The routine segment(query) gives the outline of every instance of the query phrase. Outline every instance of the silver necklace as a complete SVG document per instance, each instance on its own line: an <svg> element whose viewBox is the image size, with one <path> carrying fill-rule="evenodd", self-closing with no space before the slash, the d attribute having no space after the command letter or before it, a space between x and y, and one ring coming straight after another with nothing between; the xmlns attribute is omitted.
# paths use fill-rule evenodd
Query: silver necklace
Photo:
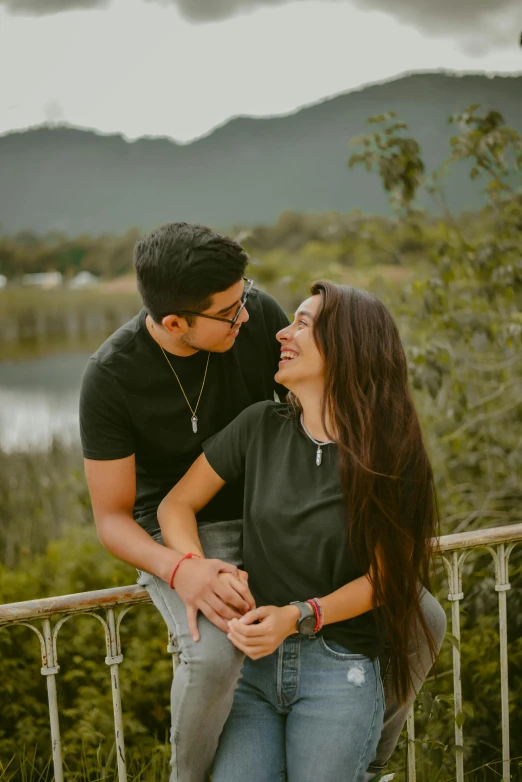
<svg viewBox="0 0 522 782"><path fill-rule="evenodd" d="M170 368L175 376L183 395L192 415L191 419L192 429L194 434L197 433L198 427L198 419L196 415L205 384L208 368L210 356L210 352L208 353L205 371L202 384L196 405L194 409L192 407L184 390L180 380L171 363L163 347L160 345L163 354Z"/></svg>
<svg viewBox="0 0 522 782"><path fill-rule="evenodd" d="M322 447L329 444L333 444L333 441L327 441L321 442L314 439L307 429L304 423L303 416L301 413L300 418L300 422L303 429L305 433L312 442L317 446L316 457L316 466L320 466L322 462Z"/></svg>
<svg viewBox="0 0 522 782"><path fill-rule="evenodd" d="M165 351L159 342L157 342L170 368L175 376L183 395L191 413L191 422L193 433L196 434L198 429L198 424L197 411L205 384L210 358L210 352L208 352L207 360L202 384L196 405L194 409L192 407L184 390L180 380L169 359ZM151 327L154 331L154 322L151 322Z"/></svg>

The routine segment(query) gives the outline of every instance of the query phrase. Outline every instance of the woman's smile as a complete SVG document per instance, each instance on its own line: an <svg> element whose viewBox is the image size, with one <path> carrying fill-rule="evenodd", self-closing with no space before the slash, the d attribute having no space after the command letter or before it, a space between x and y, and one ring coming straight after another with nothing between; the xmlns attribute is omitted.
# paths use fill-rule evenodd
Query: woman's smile
<svg viewBox="0 0 522 782"><path fill-rule="evenodd" d="M280 344L280 358L276 380L298 396L297 385L322 382L324 374L324 360L314 338L314 319L318 312L321 300L320 295L314 295L304 301L296 312L293 323L278 332L276 337ZM299 359L299 365L290 371L290 363L294 364Z"/></svg>
<svg viewBox="0 0 522 782"><path fill-rule="evenodd" d="M281 351L281 359L278 366L282 366L283 364L296 359L299 354L295 351L286 348Z"/></svg>

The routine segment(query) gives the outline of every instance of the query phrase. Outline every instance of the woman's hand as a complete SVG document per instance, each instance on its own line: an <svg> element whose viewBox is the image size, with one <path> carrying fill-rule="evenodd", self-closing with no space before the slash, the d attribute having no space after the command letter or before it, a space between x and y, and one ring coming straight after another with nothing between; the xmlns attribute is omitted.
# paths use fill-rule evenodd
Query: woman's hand
<svg viewBox="0 0 522 782"><path fill-rule="evenodd" d="M229 629L228 637L234 645L251 659L255 660L273 653L288 636L297 632L297 623L300 613L296 606L289 605L284 607L264 606L250 611L239 619L232 619L228 624Z"/></svg>

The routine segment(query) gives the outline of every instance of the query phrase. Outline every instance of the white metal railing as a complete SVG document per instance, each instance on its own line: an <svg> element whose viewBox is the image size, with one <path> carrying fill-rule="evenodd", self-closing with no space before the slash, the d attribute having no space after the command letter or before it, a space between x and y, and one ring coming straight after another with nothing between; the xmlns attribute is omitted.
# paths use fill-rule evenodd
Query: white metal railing
<svg viewBox="0 0 522 782"><path fill-rule="evenodd" d="M63 769L56 684L56 677L60 670L57 652L57 639L59 631L65 622L76 615L88 615L97 619L105 629L106 651L105 663L109 666L111 679L118 778L119 782L127 781L119 670L119 666L123 659L120 640L120 626L125 615L134 605L151 602L148 592L139 585L121 587L1 605L0 610L0 628L9 625L25 625L36 633L40 641L42 665L41 674L46 677L50 720L52 752L55 782L63 782ZM169 631L167 649L172 655L174 675L177 667L179 650L175 639ZM42 629L38 629L32 622L41 619ZM53 627L50 621L57 617Z"/></svg>
<svg viewBox="0 0 522 782"><path fill-rule="evenodd" d="M119 681L119 666L123 659L120 640L120 625L125 615L133 605L151 602L147 591L139 585L128 586L9 604L0 606L0 626L25 625L36 633L40 641L42 662L41 673L46 676L50 719L53 762L56 782L63 782L63 775L56 682L59 671L57 648L57 637L62 625L72 617L85 614L96 618L105 629L106 645L105 662L110 670L113 704L118 777L119 782L126 782L126 772L122 709ZM437 541L436 548L443 561L449 584L448 598L452 605L451 628L456 642L453 647L453 676L455 727L456 775L457 782L463 782L464 778L460 637L460 604L464 597L462 581L463 565L470 552L478 548L485 548L492 556L495 568L495 588L498 593L499 609L502 733L502 781L509 782L510 776L507 629L507 592L510 588L508 569L510 555L516 543L522 541L522 523L442 537ZM413 708L407 722L408 740L408 782L416 782L415 736ZM169 632L167 651L172 654L174 675L180 653L175 639ZM41 621L41 629L32 624Z"/></svg>
<svg viewBox="0 0 522 782"><path fill-rule="evenodd" d="M508 665L507 612L507 592L510 588L508 567L510 555L515 545L522 540L522 523L512 525L443 536L437 541L436 548L442 559L448 580L449 590L447 597L451 604L451 628L455 641L452 652L453 656L453 676L455 733L456 781L464 782L464 769L461 665L460 642L461 638L460 623L460 604L464 597L462 578L464 562L472 551L482 547L492 555L495 571L495 589L498 593L499 617L502 741L502 782L510 782L510 759ZM408 740L408 782L416 782L415 764L414 721L412 708L407 721Z"/></svg>

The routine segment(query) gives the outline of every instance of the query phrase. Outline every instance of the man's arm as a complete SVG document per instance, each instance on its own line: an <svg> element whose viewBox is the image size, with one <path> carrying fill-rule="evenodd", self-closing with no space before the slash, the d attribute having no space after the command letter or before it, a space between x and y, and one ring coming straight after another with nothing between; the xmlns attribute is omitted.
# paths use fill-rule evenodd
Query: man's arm
<svg viewBox="0 0 522 782"><path fill-rule="evenodd" d="M86 476L92 504L98 536L103 546L119 559L139 569L155 575L168 582L173 569L183 554L175 548L168 548L156 542L133 518L133 510L136 492L135 456L120 459L103 461L84 459Z"/></svg>
<svg viewBox="0 0 522 782"><path fill-rule="evenodd" d="M253 607L254 603L247 586L239 577L238 567L216 559L204 560L196 527L194 536L190 539L191 547L181 549L171 537L171 547L160 545L134 520L133 513L136 491L135 456L120 459L104 461L85 459L85 470L99 539L104 547L120 560L169 582L174 567L189 550L201 554L202 560L188 560L183 562L175 577L176 590L186 606L190 630L195 641L199 638L196 618L198 609L223 631L227 630L227 620L237 618Z"/></svg>

